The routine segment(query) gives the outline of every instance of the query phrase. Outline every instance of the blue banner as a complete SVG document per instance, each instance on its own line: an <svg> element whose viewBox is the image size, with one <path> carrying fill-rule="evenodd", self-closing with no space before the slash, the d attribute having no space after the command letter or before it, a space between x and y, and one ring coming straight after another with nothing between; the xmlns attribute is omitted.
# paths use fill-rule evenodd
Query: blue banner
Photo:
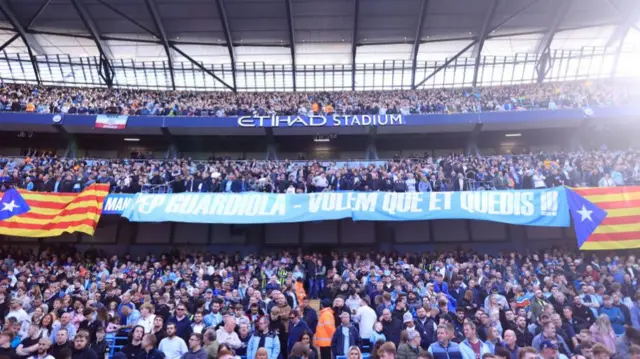
<svg viewBox="0 0 640 359"><path fill-rule="evenodd" d="M346 115L319 116L245 116L236 118L238 127L261 127L339 127L366 126L390 126L407 124L403 115L399 114L391 115L354 115L350 116Z"/></svg>
<svg viewBox="0 0 640 359"><path fill-rule="evenodd" d="M400 221L446 219L462 219L494 221L516 225L567 227L570 223L565 187L541 190L455 192L404 193L384 192L332 192L305 194L275 194L253 193L230 194L222 193L142 194L136 194L133 202L127 205L121 216L135 222L169 222L244 224L282 223L343 219L350 218L356 221ZM104 207L114 212L126 203L126 197L108 197Z"/></svg>
<svg viewBox="0 0 640 359"><path fill-rule="evenodd" d="M122 214L129 205L133 200L135 196L132 194L109 194L106 198L103 204L103 208L102 213L107 215L116 214Z"/></svg>
<svg viewBox="0 0 640 359"><path fill-rule="evenodd" d="M310 128L331 127L335 128L376 126L385 127L390 131L406 126L462 125L485 124L535 123L563 121L563 125L580 123L586 118L623 120L634 119L640 109L637 105L615 107L578 108L570 109L490 112L473 113L392 115L304 116L261 116L239 117L181 116L128 116L126 127L131 129L140 128L236 128L240 131L250 128L270 127L275 128ZM53 123L57 125L94 127L98 115L64 114L47 114L0 112L0 125L12 124L49 126Z"/></svg>

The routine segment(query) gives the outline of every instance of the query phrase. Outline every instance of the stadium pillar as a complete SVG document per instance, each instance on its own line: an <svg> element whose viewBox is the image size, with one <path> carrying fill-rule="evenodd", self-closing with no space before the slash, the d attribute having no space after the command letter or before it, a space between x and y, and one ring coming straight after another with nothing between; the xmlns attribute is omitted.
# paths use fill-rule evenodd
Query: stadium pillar
<svg viewBox="0 0 640 359"><path fill-rule="evenodd" d="M77 154L78 148L77 142L75 136L71 135L68 138L67 148L66 148L64 157L71 158L77 158Z"/></svg>
<svg viewBox="0 0 640 359"><path fill-rule="evenodd" d="M169 145L166 152L165 157L165 159L174 159L178 158L179 153L177 144L176 144L175 140L172 135L168 128L164 127L161 130L166 140L168 141Z"/></svg>
<svg viewBox="0 0 640 359"><path fill-rule="evenodd" d="M477 123L474 128L469 134L466 145L465 152L465 156L480 156L480 152L477 144L477 140L482 129L483 125L482 123Z"/></svg>
<svg viewBox="0 0 640 359"><path fill-rule="evenodd" d="M365 153L365 159L368 160L377 160L379 159L377 151L376 141L377 133L377 127L370 127L369 131L368 140L368 144Z"/></svg>
<svg viewBox="0 0 640 359"><path fill-rule="evenodd" d="M277 155L275 139L273 133L273 129L271 128L265 128L266 138L267 142L267 146L265 156L265 160L278 160L278 156Z"/></svg>

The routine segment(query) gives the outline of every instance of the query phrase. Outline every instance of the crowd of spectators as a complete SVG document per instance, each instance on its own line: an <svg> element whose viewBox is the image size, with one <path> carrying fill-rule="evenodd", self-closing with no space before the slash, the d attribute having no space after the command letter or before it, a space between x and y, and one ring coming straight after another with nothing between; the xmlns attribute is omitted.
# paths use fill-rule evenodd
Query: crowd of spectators
<svg viewBox="0 0 640 359"><path fill-rule="evenodd" d="M636 359L640 358L640 267L634 255L595 256L552 249L540 254L511 253L481 254L470 251L414 254L356 253L279 253L269 256L192 252L175 252L144 257L110 256L95 250L82 254L74 248L54 247L33 251L3 248L0 254L0 358L101 358L121 340L113 358L177 358L257 359L300 358L463 359L491 358L548 359Z"/></svg>
<svg viewBox="0 0 640 359"><path fill-rule="evenodd" d="M125 89L51 87L22 84L2 84L0 102L4 110L18 112L80 114L104 114L182 116L210 116L214 117L260 115L282 115L341 114L348 115L371 114L405 114L454 113L540 109L577 108L619 105L634 103L640 98L637 86L626 86L605 80L558 83L534 84L467 89L444 89L388 91L336 92L271 92L253 93L162 91Z"/></svg>
<svg viewBox="0 0 640 359"><path fill-rule="evenodd" d="M93 183L111 183L111 191L119 193L132 193L151 191L174 192L236 192L255 191L271 193L302 193L351 190L358 191L393 191L397 192L460 191L484 189L521 189L544 188L566 185L576 187L611 187L640 183L640 152L632 150L618 152L601 150L586 152L529 154L525 155L467 156L453 154L444 157L398 158L387 161L359 162L277 161L249 161L214 159L199 162L186 159L169 160L135 159L98 160L94 159L67 159L44 153L20 158L0 158L0 187L14 186L40 192L78 192Z"/></svg>

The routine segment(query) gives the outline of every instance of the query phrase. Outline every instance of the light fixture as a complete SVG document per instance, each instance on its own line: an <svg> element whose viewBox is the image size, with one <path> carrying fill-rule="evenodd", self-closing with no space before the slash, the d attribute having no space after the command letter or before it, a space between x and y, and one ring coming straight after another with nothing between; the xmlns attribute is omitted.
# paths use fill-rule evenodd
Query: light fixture
<svg viewBox="0 0 640 359"><path fill-rule="evenodd" d="M509 133L505 134L505 137L520 137L523 135L520 133Z"/></svg>
<svg viewBox="0 0 640 359"><path fill-rule="evenodd" d="M330 142L330 139L328 138L314 138L314 142Z"/></svg>
<svg viewBox="0 0 640 359"><path fill-rule="evenodd" d="M140 140L140 138L124 138L124 141L129 142L139 142Z"/></svg>

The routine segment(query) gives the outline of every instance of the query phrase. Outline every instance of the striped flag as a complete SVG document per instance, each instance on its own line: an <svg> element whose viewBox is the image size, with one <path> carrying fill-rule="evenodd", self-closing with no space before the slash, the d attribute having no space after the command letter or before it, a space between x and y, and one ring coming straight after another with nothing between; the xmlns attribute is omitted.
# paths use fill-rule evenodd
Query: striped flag
<svg viewBox="0 0 640 359"><path fill-rule="evenodd" d="M29 210L9 217L0 221L0 234L25 237L49 237L58 236L66 232L70 233L79 232L93 235L102 212L103 202L109 191L109 184L93 184L80 193L44 193L19 190L20 196L28 206Z"/></svg>
<svg viewBox="0 0 640 359"><path fill-rule="evenodd" d="M613 187L611 188L592 188L572 189L577 193L607 213L606 217L602 221L588 237L579 248L582 250L607 250L640 248L640 187Z"/></svg>
<svg viewBox="0 0 640 359"><path fill-rule="evenodd" d="M533 293L521 293L521 295L516 298L516 308L525 308L526 311L529 311L531 301L534 295Z"/></svg>

